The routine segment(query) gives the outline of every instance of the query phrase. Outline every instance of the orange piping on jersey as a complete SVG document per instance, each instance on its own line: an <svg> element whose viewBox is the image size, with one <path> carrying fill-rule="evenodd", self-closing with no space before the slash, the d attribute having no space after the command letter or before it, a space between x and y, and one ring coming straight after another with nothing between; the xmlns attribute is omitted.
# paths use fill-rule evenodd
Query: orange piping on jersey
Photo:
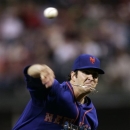
<svg viewBox="0 0 130 130"><path fill-rule="evenodd" d="M79 111L77 106L75 101L75 105L77 110L77 114L76 118L74 122L76 121L79 115ZM68 83L66 82L67 85L71 91L74 97L75 97L74 94L73 90L72 89Z"/></svg>
<svg viewBox="0 0 130 130"><path fill-rule="evenodd" d="M94 108L90 108L92 109L86 111L83 116L82 121L82 123L84 123L84 119L86 114L92 110Z"/></svg>

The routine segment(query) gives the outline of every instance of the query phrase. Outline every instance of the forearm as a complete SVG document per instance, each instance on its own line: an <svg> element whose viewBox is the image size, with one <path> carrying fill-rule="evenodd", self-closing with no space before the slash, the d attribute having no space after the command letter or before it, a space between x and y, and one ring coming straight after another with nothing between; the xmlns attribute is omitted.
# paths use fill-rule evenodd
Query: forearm
<svg viewBox="0 0 130 130"><path fill-rule="evenodd" d="M28 74L29 75L34 78L40 78L40 74L42 70L43 68L44 70L44 65L36 64L33 65L29 67L27 72Z"/></svg>
<svg viewBox="0 0 130 130"><path fill-rule="evenodd" d="M32 77L35 78L40 78L40 79L42 83L43 84L44 84L46 88L50 87L50 85L51 87L54 81L55 76L54 73L51 68L46 65L35 64L31 66L30 66L27 71L27 74Z"/></svg>

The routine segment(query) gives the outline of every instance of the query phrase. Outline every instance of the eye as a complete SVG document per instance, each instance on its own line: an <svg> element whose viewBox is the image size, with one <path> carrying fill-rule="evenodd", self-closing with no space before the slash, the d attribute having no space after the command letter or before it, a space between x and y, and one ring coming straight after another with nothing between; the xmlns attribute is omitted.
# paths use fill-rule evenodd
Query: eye
<svg viewBox="0 0 130 130"><path fill-rule="evenodd" d="M98 73L94 73L92 74L93 78L98 78L99 76L99 74Z"/></svg>
<svg viewBox="0 0 130 130"><path fill-rule="evenodd" d="M82 70L82 72L88 75L92 75L94 79L95 78L98 78L99 76L98 72L97 72L90 70Z"/></svg>

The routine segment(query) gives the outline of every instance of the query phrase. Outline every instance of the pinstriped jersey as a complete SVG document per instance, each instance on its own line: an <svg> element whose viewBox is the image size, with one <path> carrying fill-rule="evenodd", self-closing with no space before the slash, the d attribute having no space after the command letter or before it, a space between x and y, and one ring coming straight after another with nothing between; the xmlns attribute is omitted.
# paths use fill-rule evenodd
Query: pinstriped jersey
<svg viewBox="0 0 130 130"><path fill-rule="evenodd" d="M24 73L27 86L28 91L29 90L31 98L24 110L19 119L12 130L59 130L63 129L64 122L68 122L74 125L79 126L85 126L83 127L87 129L85 130L96 130L98 125L98 121L95 107L89 97L86 97L86 101L84 104L80 104L80 103L76 101L74 94L73 89L69 81L64 82L60 84L55 78L53 85L50 88L46 89L39 78L34 78L28 75L27 72L27 68L25 68Z"/></svg>

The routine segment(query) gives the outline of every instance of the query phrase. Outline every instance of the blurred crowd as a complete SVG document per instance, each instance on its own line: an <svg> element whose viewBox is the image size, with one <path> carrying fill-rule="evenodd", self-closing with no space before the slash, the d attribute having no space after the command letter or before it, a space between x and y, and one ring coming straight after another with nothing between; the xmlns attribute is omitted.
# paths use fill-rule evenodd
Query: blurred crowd
<svg viewBox="0 0 130 130"><path fill-rule="evenodd" d="M30 1L26 2L15 2L12 4L10 3L6 5L0 6L0 89L8 91L9 90L20 89L25 88L25 84L24 80L23 71L24 67L35 63L48 64L55 72L56 78L61 82L66 79L71 70L72 65L73 61L79 54L83 53L87 53L92 54L98 57L101 61L101 67L105 70L106 74L100 77L99 88L100 92L111 92L115 91L120 92L130 92L130 78L129 80L130 72L130 6L130 2L126 0L127 1L122 1L112 4L104 3L101 1L92 2L90 1L85 1L69 0L63 1L59 0L56 4L53 0L48 1L50 2L38 2L38 3ZM48 19L43 16L43 10L49 6L53 6L57 8L59 12L58 17L53 19Z"/></svg>

